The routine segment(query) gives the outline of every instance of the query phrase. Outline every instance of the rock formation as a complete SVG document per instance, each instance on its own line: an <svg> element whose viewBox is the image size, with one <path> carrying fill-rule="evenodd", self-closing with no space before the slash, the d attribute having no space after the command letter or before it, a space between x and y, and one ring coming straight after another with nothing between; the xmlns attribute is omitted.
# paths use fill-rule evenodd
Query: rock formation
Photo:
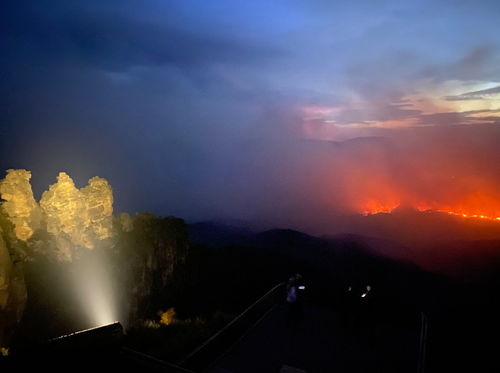
<svg viewBox="0 0 500 373"><path fill-rule="evenodd" d="M21 320L26 305L27 297L27 293L21 263L13 263L11 259L10 254L1 235L0 236L0 347L4 347L8 346L15 329Z"/></svg>
<svg viewBox="0 0 500 373"><path fill-rule="evenodd" d="M99 177L95 177L90 179L87 187L81 189L81 193L85 201L86 207L86 212L88 216L90 227L97 238L97 239L101 240L109 238L113 235L112 227L113 199L112 188L105 179Z"/></svg>
<svg viewBox="0 0 500 373"><path fill-rule="evenodd" d="M6 176L0 183L0 189L1 197L4 201L2 206L9 219L14 225L15 234L18 239L25 241L31 237L36 229L40 228L42 217L41 209L34 199L32 189L29 181L31 177L31 172L24 170L17 170L9 169Z"/></svg>
<svg viewBox="0 0 500 373"><path fill-rule="evenodd" d="M125 213L113 218L113 197L112 188L105 179L98 177L91 178L85 188L78 189L68 174L62 172L58 175L57 182L44 192L39 204L34 199L30 182L31 172L23 170L9 170L6 177L0 183L1 200L0 205L0 348L7 346L24 312L28 291L32 300L28 306L27 313L35 328L39 325L41 331L47 314L55 315L54 321L72 309L72 298L68 295L66 286L59 286L59 282L74 278L78 266L96 260L106 265L109 284L101 284L111 288L116 302L115 307L121 310L123 322L133 322L157 313L164 306L165 300L182 293L187 276L185 271L189 248L189 232L187 224L183 220L172 217L159 218L150 213L139 213L133 219ZM38 319L38 310L47 311L43 316ZM79 283L87 283L89 278L83 278ZM51 297L57 301L44 302ZM27 274L25 283L23 267Z"/></svg>
<svg viewBox="0 0 500 373"><path fill-rule="evenodd" d="M71 253L65 243L68 239L73 244L90 248L92 245L85 231L89 224L89 220L85 200L81 194L80 190L76 188L72 179L66 173L60 172L56 183L50 186L49 190L44 192L40 201L40 204L46 216L46 230L57 238L58 247L63 255L67 256L67 259L71 259Z"/></svg>
<svg viewBox="0 0 500 373"><path fill-rule="evenodd" d="M10 258L10 255L7 249L4 240L0 235L0 310L4 309L6 305L8 297L8 286L10 279L13 265Z"/></svg>
<svg viewBox="0 0 500 373"><path fill-rule="evenodd" d="M132 273L128 276L132 279L131 286L133 294L129 295L131 301L129 315L131 324L142 317L155 315L158 310L163 307L164 299L169 299L173 294L182 292L182 287L186 282L185 266L189 250L189 229L184 220L172 217L159 218L150 213L139 213L133 218L134 229L130 234L129 238L124 241L121 249L129 253L123 253L125 260L122 269L127 262Z"/></svg>
<svg viewBox="0 0 500 373"><path fill-rule="evenodd" d="M61 261L67 261L72 259L72 254L76 247L84 247L92 250L99 241L113 237L113 199L112 188L104 178L96 177L89 180L88 185L80 190L75 185L71 177L64 172L59 173L56 183L50 186L49 190L44 192L39 204L35 201L30 183L31 173L25 170L8 170L7 175L0 183L1 196L4 201L2 207L7 218L14 226L14 238L25 242L35 252L55 251L56 257ZM35 231L43 227L43 231L49 234L50 242L41 242L39 237L30 241ZM123 223L124 229L131 229L130 222L125 218ZM47 241L46 235L43 241Z"/></svg>

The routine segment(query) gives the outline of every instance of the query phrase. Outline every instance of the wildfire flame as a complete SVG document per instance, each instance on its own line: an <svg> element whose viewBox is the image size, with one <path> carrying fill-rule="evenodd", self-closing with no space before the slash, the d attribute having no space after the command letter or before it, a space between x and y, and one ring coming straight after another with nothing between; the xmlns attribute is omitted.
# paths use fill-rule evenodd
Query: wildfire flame
<svg viewBox="0 0 500 373"><path fill-rule="evenodd" d="M436 212L446 213L451 215L458 216L466 218L476 218L492 220L500 221L500 217L480 214L470 214L444 209L430 209L421 207L417 207L417 210L425 212L433 211Z"/></svg>
<svg viewBox="0 0 500 373"><path fill-rule="evenodd" d="M362 211L363 215L368 216L368 215L372 215L380 213L390 213L398 207L400 206L400 202L399 201L395 203L389 204L384 204L374 200L369 200L364 207Z"/></svg>
<svg viewBox="0 0 500 373"><path fill-rule="evenodd" d="M420 204L412 207L421 212L437 212L465 218L470 218L485 219L495 221L500 221L500 214L492 214L480 213L464 211L463 208L457 208L455 209L449 206L435 207L428 204ZM392 213L400 206L400 202L389 204L383 204L373 200L369 200L361 210L362 214L366 216L382 213Z"/></svg>

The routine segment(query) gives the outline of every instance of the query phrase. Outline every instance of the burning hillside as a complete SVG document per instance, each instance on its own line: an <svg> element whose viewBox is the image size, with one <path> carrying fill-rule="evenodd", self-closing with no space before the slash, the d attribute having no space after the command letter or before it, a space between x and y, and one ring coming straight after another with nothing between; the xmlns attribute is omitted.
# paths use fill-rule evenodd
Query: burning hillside
<svg viewBox="0 0 500 373"><path fill-rule="evenodd" d="M410 207L421 212L429 212L444 213L465 218L471 218L484 219L496 221L500 221L500 213L491 213L491 209L487 207L483 209L474 207L464 208L463 205L455 206L433 204L435 205L427 204L419 204ZM374 201L370 201L366 204L366 208L361 213L366 216L382 213L392 213L402 205L398 202L396 205L390 204L385 205Z"/></svg>
<svg viewBox="0 0 500 373"><path fill-rule="evenodd" d="M342 202L347 211L368 215L380 213L390 213L398 209L412 209L424 212L438 212L466 218L477 218L500 221L500 191L498 187L500 179L497 163L500 158L495 140L498 135L495 129L484 127L475 131L483 132L483 136L478 136L472 129L458 128L452 134L436 129L414 130L407 133L401 133L390 138L377 138L357 139L340 143L336 150L336 175L338 188L335 192L343 195Z"/></svg>
<svg viewBox="0 0 500 373"><path fill-rule="evenodd" d="M236 220L253 223L257 229L289 228L315 235L336 234L355 231L364 234L357 224L351 222L350 216L389 213L408 209L414 212L408 216L408 230L413 230L410 220L444 214L451 219L491 221L498 224L500 215L500 170L497 166L500 159L497 143L500 134L495 126L473 127L461 127L454 128L420 127L381 133L376 137L355 138L341 142L312 139L308 140L286 139L244 143L237 147L219 147L207 156L202 168L217 171L204 174L199 183L186 185L198 196L203 196L203 206L196 210L200 215L190 219L195 221L216 219L222 221ZM429 240L441 238L432 231L420 233ZM385 229L377 234L390 238Z"/></svg>

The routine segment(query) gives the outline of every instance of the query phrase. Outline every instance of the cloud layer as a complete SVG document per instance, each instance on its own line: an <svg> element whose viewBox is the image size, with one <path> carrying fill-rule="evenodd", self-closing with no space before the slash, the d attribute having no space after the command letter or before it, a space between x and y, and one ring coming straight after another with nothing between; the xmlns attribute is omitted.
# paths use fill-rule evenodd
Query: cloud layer
<svg viewBox="0 0 500 373"><path fill-rule="evenodd" d="M151 210L161 215L177 215L192 220L213 219L242 219L265 224L298 227L327 226L334 215L360 209L355 202L375 196L380 199L412 199L414 194L428 200L455 200L454 191L476 189L496 197L488 185L496 185L497 140L500 123L500 51L496 35L500 34L497 1L466 2L446 1L387 2L355 1L345 5L322 1L259 1L234 5L222 2L148 1L99 2L33 1L3 1L0 11L0 66L1 168L30 168L36 198L61 170L70 173L79 187L95 174L105 177L115 189L115 208L117 212ZM464 180L479 180L468 185Z"/></svg>

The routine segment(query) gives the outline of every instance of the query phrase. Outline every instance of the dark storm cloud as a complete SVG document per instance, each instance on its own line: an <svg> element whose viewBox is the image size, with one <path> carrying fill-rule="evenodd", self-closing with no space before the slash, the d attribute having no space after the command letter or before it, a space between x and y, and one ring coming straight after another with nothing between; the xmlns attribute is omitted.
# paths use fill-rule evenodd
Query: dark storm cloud
<svg viewBox="0 0 500 373"><path fill-rule="evenodd" d="M171 26L167 23L150 23L134 11L145 12L139 2L126 2L128 6L91 1L73 6L65 2L39 1L41 2L9 2L3 13L2 38L7 45L11 45L21 39L27 49L26 53L34 51L60 59L68 59L74 63L116 71L123 71L135 66L148 66L171 64L181 68L186 68L215 63L255 64L267 58L283 56L284 52L274 47L243 42L215 32L195 33L186 28ZM170 13L176 13L174 9L166 9ZM175 19L175 14L169 16ZM145 14L150 17L154 14Z"/></svg>
<svg viewBox="0 0 500 373"><path fill-rule="evenodd" d="M128 8L122 9L111 3L94 2L80 3L58 2L11 2L2 14L2 43L9 58L0 60L1 71L0 115L3 121L0 145L2 169L25 168L33 172L32 184L37 198L54 182L58 172L65 171L73 177L77 186L84 186L88 179L96 175L107 178L114 188L116 212L149 210L159 214L173 214L189 219L198 219L227 211L225 196L232 186L259 184L259 179L248 172L259 172L250 166L263 162L264 153L255 157L246 154L239 163L240 149L249 141L286 135L290 127L300 127L293 103L298 100L289 94L277 92L253 78L261 65L284 55L270 43L255 44L244 38L236 38L213 27L207 32L197 32L181 22L151 23L151 9L144 9L139 2L127 2ZM170 17L175 18L175 10L169 9ZM262 172L262 180L272 171ZM257 150L265 151L265 147L257 146ZM262 190L257 186L248 190ZM152 9L158 9L158 1Z"/></svg>

